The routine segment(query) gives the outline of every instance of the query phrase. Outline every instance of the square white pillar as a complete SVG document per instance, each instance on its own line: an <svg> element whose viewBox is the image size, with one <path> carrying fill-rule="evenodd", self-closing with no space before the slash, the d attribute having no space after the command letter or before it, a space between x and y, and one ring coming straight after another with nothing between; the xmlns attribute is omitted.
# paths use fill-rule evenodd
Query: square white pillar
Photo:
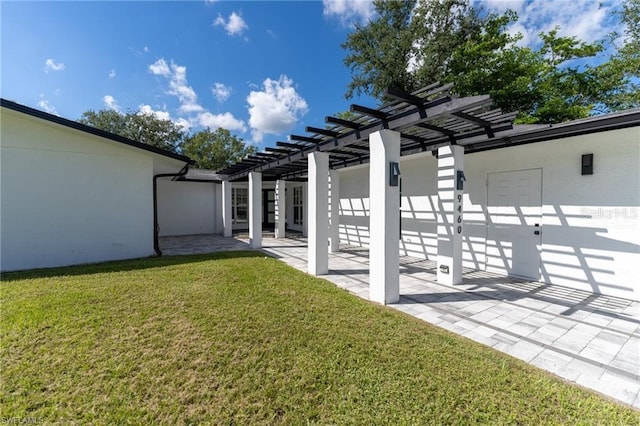
<svg viewBox="0 0 640 426"><path fill-rule="evenodd" d="M222 183L222 207L223 229L223 237L232 237L232 183L226 179Z"/></svg>
<svg viewBox="0 0 640 426"><path fill-rule="evenodd" d="M286 195L286 181L281 179L277 179L275 187L275 238L285 238L286 222L285 223L286 201L285 202Z"/></svg>
<svg viewBox="0 0 640 426"><path fill-rule="evenodd" d="M369 197L370 201L370 278L370 300L384 304L393 303L399 301L399 236L400 232L399 217L399 186L390 186L391 162L399 163L400 157L400 132L388 130L382 130L369 135L370 155Z"/></svg>
<svg viewBox="0 0 640 426"><path fill-rule="evenodd" d="M249 230L250 248L260 248L262 244L262 177L261 173L255 172L249 172Z"/></svg>
<svg viewBox="0 0 640 426"><path fill-rule="evenodd" d="M329 175L330 179L330 219L329 238L330 242L329 249L331 253L339 251L340 238L339 235L339 214L340 192L340 178L339 171L335 170L331 170Z"/></svg>
<svg viewBox="0 0 640 426"><path fill-rule="evenodd" d="M308 155L308 219L309 224L308 229L308 272L313 275L322 275L328 273L328 221L329 217L328 202L328 187L329 157L327 153L321 152L315 152Z"/></svg>
<svg viewBox="0 0 640 426"><path fill-rule="evenodd" d="M438 149L438 190L437 223L438 245L437 270L437 279L438 283L449 285L458 284L462 282L463 198L463 190L457 190L457 175L458 171L464 172L464 147L456 145L443 147Z"/></svg>

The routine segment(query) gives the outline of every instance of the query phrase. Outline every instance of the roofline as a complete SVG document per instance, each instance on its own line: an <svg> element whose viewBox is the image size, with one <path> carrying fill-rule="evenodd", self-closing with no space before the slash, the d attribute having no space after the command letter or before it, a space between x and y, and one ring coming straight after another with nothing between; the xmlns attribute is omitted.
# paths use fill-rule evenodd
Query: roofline
<svg viewBox="0 0 640 426"><path fill-rule="evenodd" d="M543 125L539 128L518 132L517 124L511 133L495 139L474 144L465 145L465 152L471 153L541 142L577 136L640 126L640 108L621 111L551 125Z"/></svg>
<svg viewBox="0 0 640 426"><path fill-rule="evenodd" d="M107 139L133 147L191 164L195 164L195 161L186 156L162 149L146 144L109 132L71 120L38 110L0 97L0 106L18 112L54 123L77 130Z"/></svg>

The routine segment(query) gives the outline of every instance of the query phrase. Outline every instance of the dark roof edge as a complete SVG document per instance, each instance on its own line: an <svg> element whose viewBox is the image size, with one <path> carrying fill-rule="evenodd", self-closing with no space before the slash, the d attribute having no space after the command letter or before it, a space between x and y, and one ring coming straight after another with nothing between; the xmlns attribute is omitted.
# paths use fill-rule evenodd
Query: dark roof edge
<svg viewBox="0 0 640 426"><path fill-rule="evenodd" d="M191 164L195 164L195 161L186 156L152 146L109 132L71 120L38 110L0 97L0 106L38 118L77 130L104 138L133 147Z"/></svg>
<svg viewBox="0 0 640 426"><path fill-rule="evenodd" d="M530 130L519 133L515 132L509 135L498 138L495 141L502 141L502 144L491 144L485 147L481 146L475 148L470 146L468 153L473 153L528 144L591 134L640 126L640 109L634 109L622 111L561 123L554 125L547 125L546 128Z"/></svg>

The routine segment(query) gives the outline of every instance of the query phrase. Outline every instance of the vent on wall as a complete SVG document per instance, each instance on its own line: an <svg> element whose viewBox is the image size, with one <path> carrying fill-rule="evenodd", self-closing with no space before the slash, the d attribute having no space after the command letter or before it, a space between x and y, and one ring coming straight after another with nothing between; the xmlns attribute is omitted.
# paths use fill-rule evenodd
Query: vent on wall
<svg viewBox="0 0 640 426"><path fill-rule="evenodd" d="M593 173L593 155L592 153L590 154L586 154L582 155L582 160L581 164L582 164L581 174L584 175L592 175Z"/></svg>

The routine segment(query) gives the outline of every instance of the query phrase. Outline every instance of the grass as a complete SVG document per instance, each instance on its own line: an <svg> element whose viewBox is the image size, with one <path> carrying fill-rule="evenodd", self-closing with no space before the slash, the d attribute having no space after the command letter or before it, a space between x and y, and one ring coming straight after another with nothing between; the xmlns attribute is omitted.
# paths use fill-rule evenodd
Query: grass
<svg viewBox="0 0 640 426"><path fill-rule="evenodd" d="M294 270L278 261L249 251L199 256L169 257L3 274L1 286L1 418L57 423L96 424L461 424L639 424L638 412L566 383L517 360L393 310L363 301L328 283Z"/></svg>

